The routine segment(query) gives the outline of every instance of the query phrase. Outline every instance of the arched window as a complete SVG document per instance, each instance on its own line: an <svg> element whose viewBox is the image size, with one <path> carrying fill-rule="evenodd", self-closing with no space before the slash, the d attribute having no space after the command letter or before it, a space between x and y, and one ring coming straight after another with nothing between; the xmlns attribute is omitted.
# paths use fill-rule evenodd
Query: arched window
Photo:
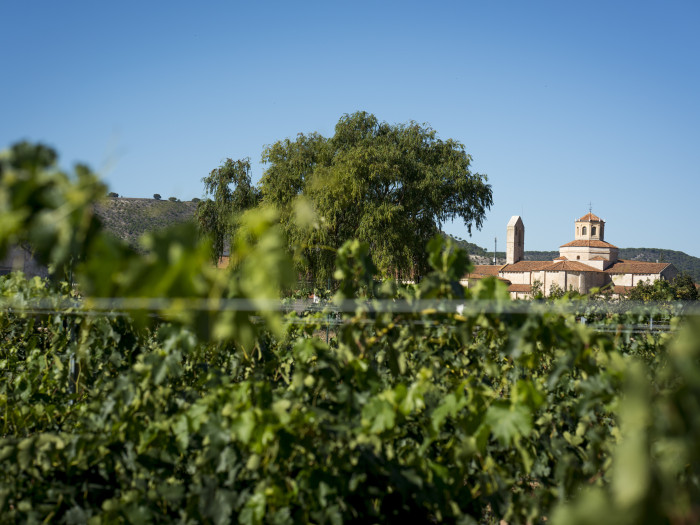
<svg viewBox="0 0 700 525"><path fill-rule="evenodd" d="M591 232L592 235L596 235L596 228L597 227L593 226L592 225Z"/></svg>
<svg viewBox="0 0 700 525"><path fill-rule="evenodd" d="M584 235L585 237L587 230L585 226L582 229L582 235Z"/></svg>

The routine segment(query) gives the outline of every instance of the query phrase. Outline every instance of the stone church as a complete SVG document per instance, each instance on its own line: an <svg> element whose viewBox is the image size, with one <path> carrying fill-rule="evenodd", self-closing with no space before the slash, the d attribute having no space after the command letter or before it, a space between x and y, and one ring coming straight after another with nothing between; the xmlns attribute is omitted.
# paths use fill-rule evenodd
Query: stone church
<svg viewBox="0 0 700 525"><path fill-rule="evenodd" d="M511 298L530 298L534 290L539 286L545 297L558 288L565 291L573 290L585 294L595 287L607 290L615 296L624 295L640 281L654 281L660 279L672 280L679 272L672 264L619 260L617 247L605 241L605 221L590 212L575 221L574 240L560 246L558 257L551 261L524 261L524 245L525 229L521 216L513 216L507 226L506 265L478 265L462 282L468 286L470 282L489 276L494 276L508 284Z"/></svg>

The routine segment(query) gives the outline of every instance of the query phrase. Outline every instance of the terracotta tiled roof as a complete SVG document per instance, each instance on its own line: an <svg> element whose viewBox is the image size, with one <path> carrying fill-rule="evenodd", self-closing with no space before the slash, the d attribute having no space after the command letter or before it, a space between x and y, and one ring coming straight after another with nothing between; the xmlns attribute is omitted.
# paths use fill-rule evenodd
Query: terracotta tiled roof
<svg viewBox="0 0 700 525"><path fill-rule="evenodd" d="M500 272L524 272L539 271L544 269L548 266L552 265L552 261L519 261L513 264L508 264L501 268Z"/></svg>
<svg viewBox="0 0 700 525"><path fill-rule="evenodd" d="M630 292L634 287L633 286L629 286L615 285L617 286L613 286L612 290L614 294L623 295L624 295Z"/></svg>
<svg viewBox="0 0 700 525"><path fill-rule="evenodd" d="M601 271L583 263L576 261L562 261L554 263L543 269L549 271L566 271L589 272L599 272Z"/></svg>
<svg viewBox="0 0 700 525"><path fill-rule="evenodd" d="M575 240L560 246L563 247L586 247L609 248L618 248L611 244L604 241L596 240Z"/></svg>
<svg viewBox="0 0 700 525"><path fill-rule="evenodd" d="M593 221L604 222L599 217L591 213L589 213L578 219L578 221Z"/></svg>
<svg viewBox="0 0 700 525"><path fill-rule="evenodd" d="M498 276L499 271L501 267L500 265L475 265L473 271L465 276L464 279L469 279L476 280L488 277L494 277L501 281L509 284L510 282L508 280Z"/></svg>
<svg viewBox="0 0 700 525"><path fill-rule="evenodd" d="M567 271L590 272L599 272L599 270L581 262L564 260L559 262L543 261L520 261L514 264L506 265L500 271L504 273L515 272L550 271Z"/></svg>
<svg viewBox="0 0 700 525"><path fill-rule="evenodd" d="M555 260L569 260L564 256L560 256L555 258L553 259Z"/></svg>
<svg viewBox="0 0 700 525"><path fill-rule="evenodd" d="M509 292L531 292L531 285L525 284L511 284L508 289Z"/></svg>
<svg viewBox="0 0 700 525"><path fill-rule="evenodd" d="M612 265L612 266L605 270L606 273L613 274L656 274L660 273L669 266L671 266L671 263L658 263L635 261L619 260Z"/></svg>
<svg viewBox="0 0 700 525"><path fill-rule="evenodd" d="M500 265L475 265L473 271L468 275L474 275L474 276L478 275L489 276L497 276L501 267Z"/></svg>
<svg viewBox="0 0 700 525"><path fill-rule="evenodd" d="M597 256L592 258L589 260L593 260L597 261L602 260L607 260L603 257L601 256Z"/></svg>

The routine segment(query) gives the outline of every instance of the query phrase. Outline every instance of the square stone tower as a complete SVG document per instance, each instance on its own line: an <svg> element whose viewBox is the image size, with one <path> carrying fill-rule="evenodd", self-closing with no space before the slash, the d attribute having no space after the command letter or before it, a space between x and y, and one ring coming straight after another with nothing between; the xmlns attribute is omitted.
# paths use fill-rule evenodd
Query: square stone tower
<svg viewBox="0 0 700 525"><path fill-rule="evenodd" d="M512 216L507 226L506 264L513 264L524 259L524 225L520 216Z"/></svg>

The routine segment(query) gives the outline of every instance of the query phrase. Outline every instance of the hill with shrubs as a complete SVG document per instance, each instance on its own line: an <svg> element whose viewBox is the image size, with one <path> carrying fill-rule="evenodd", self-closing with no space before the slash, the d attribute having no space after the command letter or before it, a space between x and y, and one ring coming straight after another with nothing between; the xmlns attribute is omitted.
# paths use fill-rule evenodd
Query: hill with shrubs
<svg viewBox="0 0 700 525"><path fill-rule="evenodd" d="M108 199L96 205L96 213L109 231L134 247L138 247L138 238L144 233L163 229L174 224L187 222L193 220L196 207L196 199L192 201L180 201L174 198L163 200L159 199L139 198L109 197Z"/></svg>

